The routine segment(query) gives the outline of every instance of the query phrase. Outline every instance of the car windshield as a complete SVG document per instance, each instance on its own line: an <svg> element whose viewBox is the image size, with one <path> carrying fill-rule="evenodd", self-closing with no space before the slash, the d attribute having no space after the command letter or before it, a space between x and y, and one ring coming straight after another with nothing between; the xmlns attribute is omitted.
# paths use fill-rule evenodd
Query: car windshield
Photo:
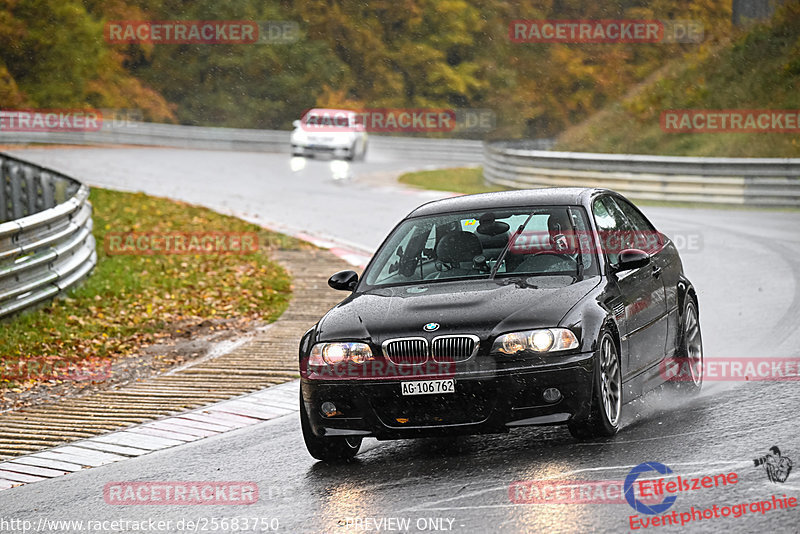
<svg viewBox="0 0 800 534"><path fill-rule="evenodd" d="M308 127L329 128L354 128L357 122L355 114L334 110L324 111L306 114L303 120L303 124Z"/></svg>
<svg viewBox="0 0 800 534"><path fill-rule="evenodd" d="M569 275L566 280L573 280L597 273L596 262L589 246L582 246L580 242L590 237L583 209L575 207L548 207L468 212L412 218L403 222L395 229L378 252L362 278L367 286L402 285L458 279L487 279L492 277Z"/></svg>

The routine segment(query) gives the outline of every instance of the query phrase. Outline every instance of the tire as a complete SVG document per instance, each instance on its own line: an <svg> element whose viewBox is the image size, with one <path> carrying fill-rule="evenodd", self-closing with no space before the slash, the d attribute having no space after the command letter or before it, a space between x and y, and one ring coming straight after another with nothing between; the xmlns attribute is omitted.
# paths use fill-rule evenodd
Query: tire
<svg viewBox="0 0 800 534"><path fill-rule="evenodd" d="M356 158L356 152L357 144L355 141L351 147L350 146L349 153L343 158L347 161L354 161Z"/></svg>
<svg viewBox="0 0 800 534"><path fill-rule="evenodd" d="M673 389L693 395L700 392L703 382L703 370L704 358L698 308L696 298L687 293L681 329L680 343L674 359L678 363L681 374L685 371L689 372L689 379L668 381Z"/></svg>
<svg viewBox="0 0 800 534"><path fill-rule="evenodd" d="M318 460L329 463L342 463L353 459L358 452L362 442L362 437L322 437L316 436L313 432L301 393L300 396L300 413L302 433L307 450L312 457Z"/></svg>
<svg viewBox="0 0 800 534"><path fill-rule="evenodd" d="M620 360L615 339L609 331L603 331L599 339L598 350L595 356L594 382L592 390L591 406L589 415L582 419L568 421L567 426L573 437L581 440L612 436L618 433L622 410L622 381Z"/></svg>

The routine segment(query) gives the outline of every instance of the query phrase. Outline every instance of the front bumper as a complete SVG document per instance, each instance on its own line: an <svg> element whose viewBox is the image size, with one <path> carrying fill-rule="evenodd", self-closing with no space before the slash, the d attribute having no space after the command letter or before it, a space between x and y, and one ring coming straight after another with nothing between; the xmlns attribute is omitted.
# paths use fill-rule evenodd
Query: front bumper
<svg viewBox="0 0 800 534"><path fill-rule="evenodd" d="M349 156L352 150L351 145L339 145L317 144L298 144L292 143L292 154L296 156L312 156L316 154L331 154L335 156Z"/></svg>
<svg viewBox="0 0 800 534"><path fill-rule="evenodd" d="M521 426L565 423L568 419L588 417L593 390L593 353L574 354L557 365L538 366L454 375L455 393L406 396L401 395L401 380L324 380L303 378L301 382L302 398L314 433L319 436L371 436L381 439L395 439L434 436L507 432L512 427ZM554 402L544 401L543 392L549 388L558 388L562 397ZM333 402L340 414L329 417L321 412L323 402Z"/></svg>

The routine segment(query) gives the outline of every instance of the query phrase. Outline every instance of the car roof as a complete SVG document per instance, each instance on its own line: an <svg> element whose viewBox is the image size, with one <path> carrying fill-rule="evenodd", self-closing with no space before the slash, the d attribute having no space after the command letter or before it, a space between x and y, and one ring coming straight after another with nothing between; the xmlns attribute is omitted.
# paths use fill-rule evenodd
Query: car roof
<svg viewBox="0 0 800 534"><path fill-rule="evenodd" d="M614 193L610 190L595 188L541 188L537 189L529 189L466 195L433 201L420 206L410 213L408 217L414 217L470 210L499 209L512 207L564 205L583 205L591 197L603 192Z"/></svg>

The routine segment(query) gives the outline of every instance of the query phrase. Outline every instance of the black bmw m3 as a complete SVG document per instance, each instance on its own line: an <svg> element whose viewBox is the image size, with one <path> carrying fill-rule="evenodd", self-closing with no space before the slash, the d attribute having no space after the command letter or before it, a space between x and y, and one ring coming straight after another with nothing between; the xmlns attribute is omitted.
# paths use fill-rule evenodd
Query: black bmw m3
<svg viewBox="0 0 800 534"><path fill-rule="evenodd" d="M329 286L352 293L303 336L299 351L301 379L300 415L305 442L312 457L327 461L345 460L357 454L363 436L389 439L505 432L517 426L566 424L574 437L581 439L613 435L618 431L623 405L666 382L688 392L698 391L702 383L702 347L696 291L684 274L677 248L631 202L615 192L602 189L553 188L463 196L432 202L417 208L395 227L371 260L360 279L354 271L342 271L331 276ZM669 368L683 362L689 371L680 381L669 380Z"/></svg>

